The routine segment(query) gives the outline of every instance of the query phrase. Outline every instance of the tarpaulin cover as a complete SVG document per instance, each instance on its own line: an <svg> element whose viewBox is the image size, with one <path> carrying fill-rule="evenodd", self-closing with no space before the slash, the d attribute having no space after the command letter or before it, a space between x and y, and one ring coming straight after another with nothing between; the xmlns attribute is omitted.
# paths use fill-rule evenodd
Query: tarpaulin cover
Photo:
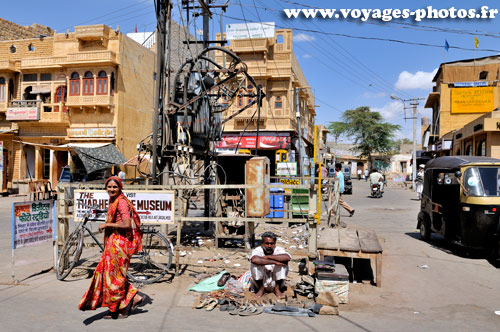
<svg viewBox="0 0 500 332"><path fill-rule="evenodd" d="M189 289L190 291L201 292L210 292L219 290L224 289L224 286L220 287L216 285L218 281L224 273L228 273L225 270L216 275L203 280L196 285L192 287Z"/></svg>
<svg viewBox="0 0 500 332"><path fill-rule="evenodd" d="M95 171L104 169L109 168L115 165L120 165L124 164L127 160L115 146L111 144L100 147L92 148L87 148L74 146L73 149L77 154L80 158L83 163L87 173L91 173Z"/></svg>

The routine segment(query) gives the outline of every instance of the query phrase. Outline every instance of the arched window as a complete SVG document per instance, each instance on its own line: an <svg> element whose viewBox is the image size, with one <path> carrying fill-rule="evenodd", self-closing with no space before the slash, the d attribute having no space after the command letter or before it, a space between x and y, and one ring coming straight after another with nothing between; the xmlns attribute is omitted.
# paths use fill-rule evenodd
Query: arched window
<svg viewBox="0 0 500 332"><path fill-rule="evenodd" d="M275 99L274 108L277 109L282 109L282 107L283 105L281 96L276 96Z"/></svg>
<svg viewBox="0 0 500 332"><path fill-rule="evenodd" d="M88 71L84 74L83 83L83 95L93 95L94 91L93 89L94 85L94 78L92 72Z"/></svg>
<svg viewBox="0 0 500 332"><path fill-rule="evenodd" d="M10 48L10 53L16 53L17 49L15 45L11 45Z"/></svg>
<svg viewBox="0 0 500 332"><path fill-rule="evenodd" d="M108 82L107 73L104 71L100 71L98 74L97 82L96 83L97 89L96 94L98 95L102 95L107 94L108 90Z"/></svg>
<svg viewBox="0 0 500 332"><path fill-rule="evenodd" d="M487 80L488 78L488 71L481 71L479 74L479 80Z"/></svg>
<svg viewBox="0 0 500 332"><path fill-rule="evenodd" d="M69 95L72 96L76 96L80 95L80 78L78 73L77 72L73 72L70 77L70 88Z"/></svg>
<svg viewBox="0 0 500 332"><path fill-rule="evenodd" d="M471 144L467 145L467 146L465 150L465 155L471 156L472 154L472 144Z"/></svg>
<svg viewBox="0 0 500 332"><path fill-rule="evenodd" d="M244 99L243 93L244 92L240 91L237 98L237 106L239 107L243 107Z"/></svg>
<svg viewBox="0 0 500 332"><path fill-rule="evenodd" d="M54 94L54 102L58 104L62 102L66 102L67 100L66 90L66 86L59 86L56 90ZM59 112L59 105L55 105L54 108L54 112ZM67 109L64 105L62 108L63 112L65 112L68 110Z"/></svg>
<svg viewBox="0 0 500 332"><path fill-rule="evenodd" d="M477 150L476 153L477 156L486 156L486 140L482 139L478 144Z"/></svg>
<svg viewBox="0 0 500 332"><path fill-rule="evenodd" d="M248 85L247 88L247 95L248 93L247 101L246 105L250 104L255 95L256 95L255 90L253 85Z"/></svg>
<svg viewBox="0 0 500 332"><path fill-rule="evenodd" d="M4 77L0 77L0 101L5 101L6 87L5 83L5 79Z"/></svg>
<svg viewBox="0 0 500 332"><path fill-rule="evenodd" d="M110 84L110 95L114 95L115 87L115 77L114 72L111 73Z"/></svg>

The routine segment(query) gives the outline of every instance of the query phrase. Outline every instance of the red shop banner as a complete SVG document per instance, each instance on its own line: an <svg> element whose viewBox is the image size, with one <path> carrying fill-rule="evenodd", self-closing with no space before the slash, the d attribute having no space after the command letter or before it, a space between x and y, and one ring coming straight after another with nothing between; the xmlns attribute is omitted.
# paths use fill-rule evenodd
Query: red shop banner
<svg viewBox="0 0 500 332"><path fill-rule="evenodd" d="M235 148L242 149L248 149L255 148L257 136L248 136L228 135L224 135L222 141L216 142L216 148L235 149ZM272 136L266 135L262 136L258 136L259 142L258 148L267 149L290 149L290 136Z"/></svg>

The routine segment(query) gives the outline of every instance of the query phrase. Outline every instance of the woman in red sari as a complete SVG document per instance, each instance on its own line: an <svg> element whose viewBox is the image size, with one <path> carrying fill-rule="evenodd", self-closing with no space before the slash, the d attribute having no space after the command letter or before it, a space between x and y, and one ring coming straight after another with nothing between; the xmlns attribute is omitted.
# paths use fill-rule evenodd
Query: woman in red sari
<svg viewBox="0 0 500 332"><path fill-rule="evenodd" d="M142 235L139 228L140 220L135 208L122 192L123 185L121 179L115 175L106 180L106 189L110 197L106 223L99 225L99 231L105 231L104 238L105 248L94 274L90 285L79 304L79 310L94 310L99 307L109 307L110 314L103 318L126 318L128 314L127 307L132 303L131 310L135 309L143 300L134 286L126 278L131 256L142 248Z"/></svg>

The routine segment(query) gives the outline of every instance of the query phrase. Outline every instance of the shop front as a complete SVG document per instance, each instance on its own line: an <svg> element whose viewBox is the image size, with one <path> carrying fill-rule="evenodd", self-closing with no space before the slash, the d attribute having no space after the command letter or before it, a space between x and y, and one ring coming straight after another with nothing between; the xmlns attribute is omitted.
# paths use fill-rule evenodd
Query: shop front
<svg viewBox="0 0 500 332"><path fill-rule="evenodd" d="M265 156L269 158L271 165L271 169L270 176L276 176L278 163L290 161L291 156L295 154L291 148L291 138L289 133L281 133L277 134L273 133L262 132L258 135L254 132L250 133L246 133L242 135L238 134L224 134L222 140L216 143L215 145L217 152L224 153L241 153L254 154L256 149L259 156Z"/></svg>

